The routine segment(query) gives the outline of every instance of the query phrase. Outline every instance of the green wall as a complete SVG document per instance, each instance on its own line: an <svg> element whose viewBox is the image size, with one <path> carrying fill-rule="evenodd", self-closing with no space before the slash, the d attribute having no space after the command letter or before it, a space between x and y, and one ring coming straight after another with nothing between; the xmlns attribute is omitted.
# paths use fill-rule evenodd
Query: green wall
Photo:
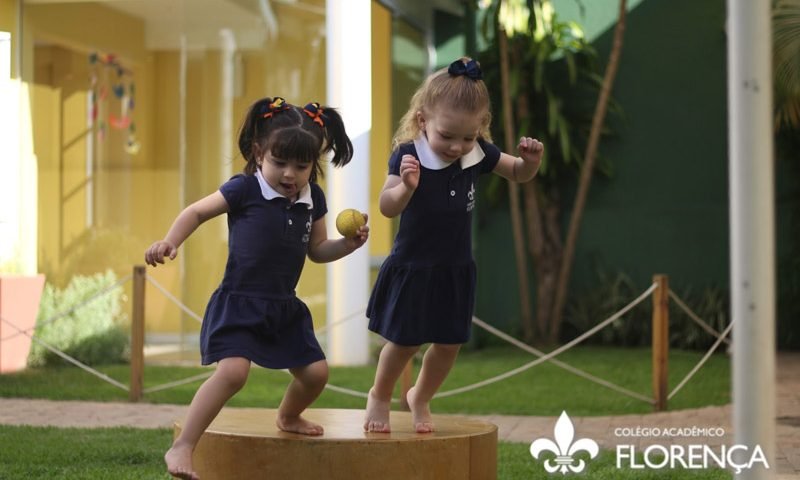
<svg viewBox="0 0 800 480"><path fill-rule="evenodd" d="M596 265L611 273L622 271L644 290L655 273L669 274L672 287L678 292L687 287L701 288L711 286L728 289L728 244L726 68L725 4L723 0L646 0L633 4L628 14L622 58L613 94L624 112L624 119L614 122L615 138L603 140L599 151L616 165L613 178L594 177L580 232L571 283L571 295L597 283ZM518 323L518 295L509 217L495 209L488 212L484 205L480 218L477 257L479 272L477 316L511 328ZM593 42L603 63L608 59L614 25L609 23ZM617 0L595 1L586 16L603 9L605 17L616 17ZM565 190L566 199L574 198L574 188ZM574 18L584 25L586 19Z"/></svg>
<svg viewBox="0 0 800 480"><path fill-rule="evenodd" d="M698 2L691 0L649 0L641 3L628 14L624 48L613 95L624 111L625 119L613 125L619 137L603 142L601 152L615 164L615 175L612 179L595 178L581 230L574 274L576 286L593 281L590 261L595 257L605 265L627 272L637 284L647 285L653 273L666 273L675 286L728 285L728 250L727 145L725 4L722 0ZM601 58L607 59L613 31L609 30L594 41Z"/></svg>

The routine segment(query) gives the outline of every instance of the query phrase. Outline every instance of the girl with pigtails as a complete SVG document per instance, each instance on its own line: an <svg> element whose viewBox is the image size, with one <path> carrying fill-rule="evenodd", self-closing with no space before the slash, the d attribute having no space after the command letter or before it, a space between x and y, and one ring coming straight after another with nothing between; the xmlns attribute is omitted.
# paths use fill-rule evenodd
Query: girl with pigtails
<svg viewBox="0 0 800 480"><path fill-rule="evenodd" d="M270 369L288 369L293 376L278 410L277 427L283 431L320 436L324 428L303 418L301 414L320 394L328 379L328 367L323 353L315 337L309 309L294 293L306 257L317 263L332 262L349 254L365 244L370 229L364 225L353 238L328 239L324 217L327 211L324 193L315 180L322 175L321 156L331 154L331 163L338 167L346 165L352 158L353 148L340 116L334 109L311 102L301 109L276 96L259 100L250 107L239 133L239 149L246 162L243 173L233 177L213 193L189 206L179 214L164 239L154 243L145 251L145 262L154 267L176 257L179 247L199 225L226 212L229 230L228 259L222 282L209 300L202 323L200 344L203 365L218 363L215 372L197 391L191 403L182 431L165 455L168 472L175 477L192 480L198 478L192 466L192 453L202 434L230 398L244 386L252 362Z"/></svg>

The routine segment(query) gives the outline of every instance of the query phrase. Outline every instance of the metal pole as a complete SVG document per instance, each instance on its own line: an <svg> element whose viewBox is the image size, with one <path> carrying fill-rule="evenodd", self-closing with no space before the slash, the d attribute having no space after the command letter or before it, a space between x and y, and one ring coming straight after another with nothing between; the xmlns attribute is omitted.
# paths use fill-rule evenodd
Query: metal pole
<svg viewBox="0 0 800 480"><path fill-rule="evenodd" d="M750 452L760 446L771 468L767 470L758 464L736 476L742 479L772 479L775 466L775 311L774 168L772 114L771 21L771 1L728 0L728 49L729 181L731 279L731 310L733 322L733 428L735 432L735 443L747 446Z"/></svg>

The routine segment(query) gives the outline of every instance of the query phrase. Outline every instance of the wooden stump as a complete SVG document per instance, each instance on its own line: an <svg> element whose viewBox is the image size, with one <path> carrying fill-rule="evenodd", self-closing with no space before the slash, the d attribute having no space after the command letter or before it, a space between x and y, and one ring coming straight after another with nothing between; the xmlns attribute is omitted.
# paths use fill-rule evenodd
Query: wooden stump
<svg viewBox="0 0 800 480"><path fill-rule="evenodd" d="M193 466L202 479L250 479L387 480L496 479L497 463L497 427L491 423L454 416L434 416L436 432L429 434L414 433L410 412L391 412L392 433L386 434L363 432L364 411L360 410L334 409L309 409L302 415L309 420L321 424L325 430L324 435L315 437L283 432L275 427L277 410L249 408L224 408L201 438L194 453ZM175 423L175 437L180 433L181 425Z"/></svg>

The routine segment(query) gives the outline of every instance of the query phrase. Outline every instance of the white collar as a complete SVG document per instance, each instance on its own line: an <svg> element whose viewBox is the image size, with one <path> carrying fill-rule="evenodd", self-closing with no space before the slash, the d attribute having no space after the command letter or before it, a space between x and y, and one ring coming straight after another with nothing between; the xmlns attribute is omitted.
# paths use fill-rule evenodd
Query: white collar
<svg viewBox="0 0 800 480"><path fill-rule="evenodd" d="M421 164L426 168L434 170L441 170L453 164L445 161L432 150L428 141L424 133L421 133L414 141L414 145ZM462 170L468 168L477 164L485 157L485 153L476 141L474 148L470 152L459 159Z"/></svg>
<svg viewBox="0 0 800 480"><path fill-rule="evenodd" d="M260 170L261 169L256 169L255 175L258 181L263 198L270 200L277 198L287 198L278 192L269 185L264 178ZM311 191L310 184L306 184L300 192L298 200L294 203L303 203L307 205L309 210L313 208L313 201L311 195Z"/></svg>

